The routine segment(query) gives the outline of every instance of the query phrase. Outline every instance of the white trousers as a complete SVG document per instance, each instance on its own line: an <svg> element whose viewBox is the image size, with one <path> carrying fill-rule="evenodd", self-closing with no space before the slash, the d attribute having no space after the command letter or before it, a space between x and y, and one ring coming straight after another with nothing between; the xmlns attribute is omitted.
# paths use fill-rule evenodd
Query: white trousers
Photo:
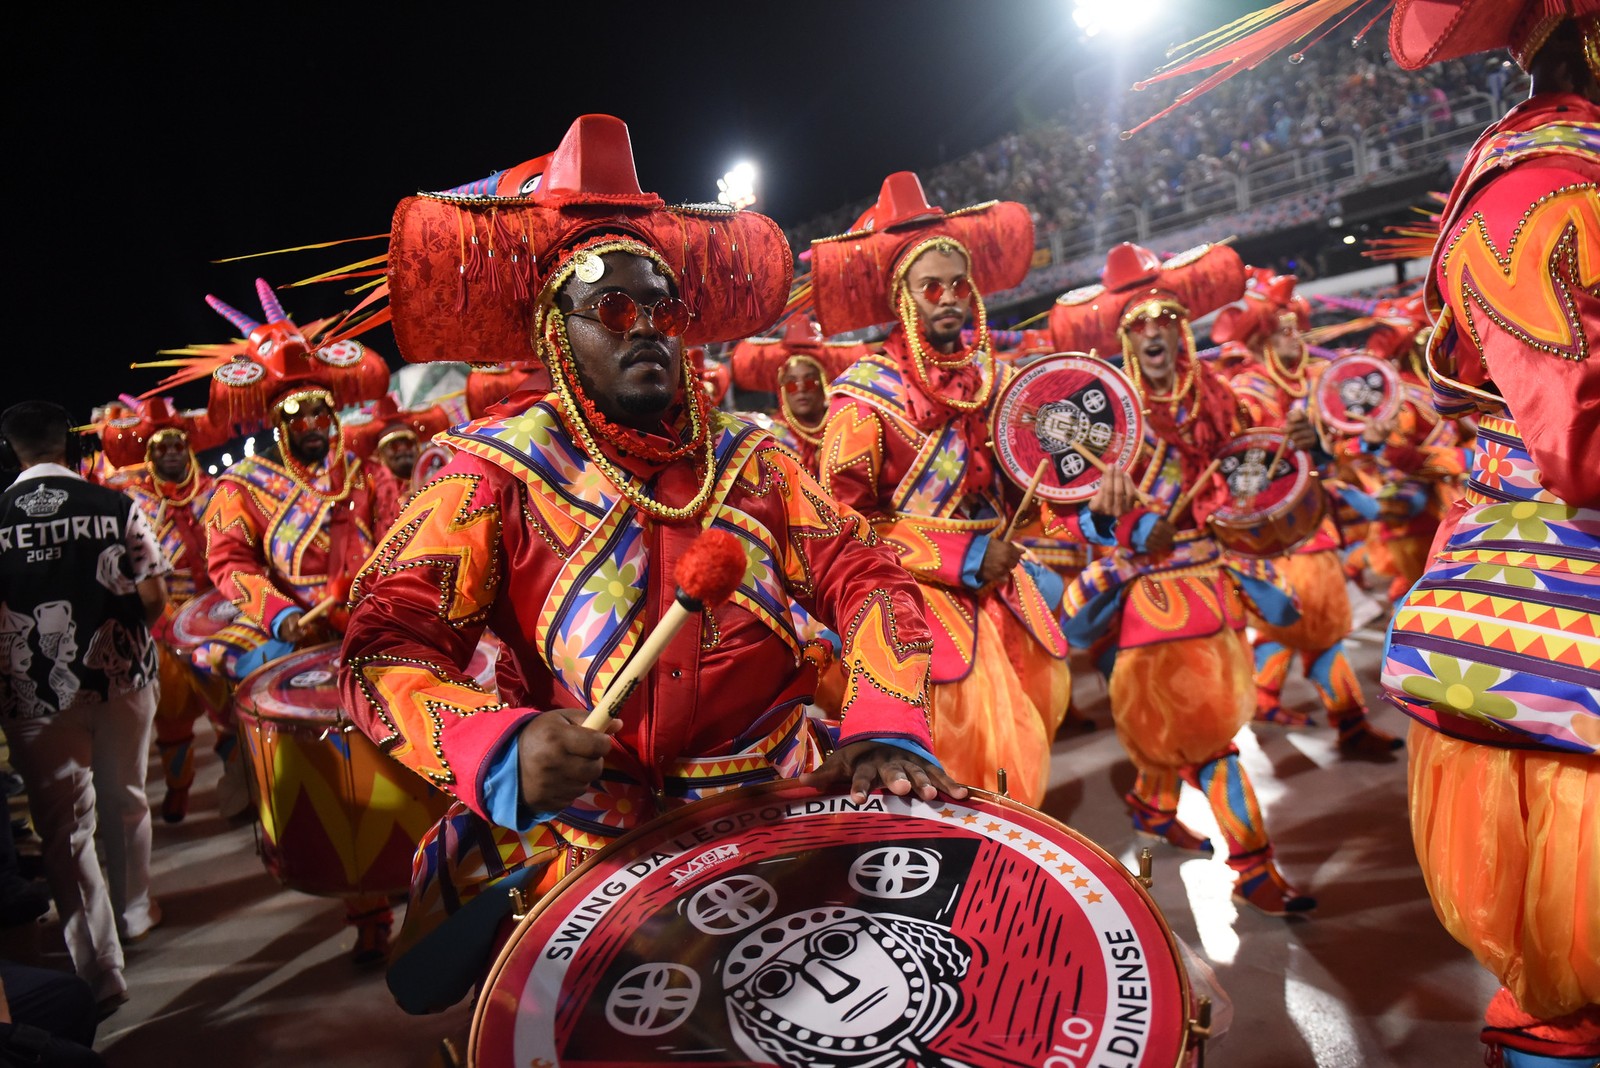
<svg viewBox="0 0 1600 1068"><path fill-rule="evenodd" d="M121 972L124 960L118 932L136 937L148 930L152 923L149 883L151 814L145 790L153 721L160 685L154 684L100 703L82 703L55 716L4 722L14 765L26 784L32 814L43 843L44 870L63 925L65 941L76 972L103 997L122 989Z"/></svg>

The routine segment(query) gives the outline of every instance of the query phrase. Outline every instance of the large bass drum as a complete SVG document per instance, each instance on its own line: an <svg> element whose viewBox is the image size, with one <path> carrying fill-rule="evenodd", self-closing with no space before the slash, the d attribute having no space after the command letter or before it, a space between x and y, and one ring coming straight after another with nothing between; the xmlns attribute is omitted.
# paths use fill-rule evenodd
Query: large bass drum
<svg viewBox="0 0 1600 1068"><path fill-rule="evenodd" d="M898 1068L903 1065L1176 1066L1190 1047L1190 989L1175 940L1149 895L1120 863L1084 837L1032 809L988 793L930 803L876 792L861 803L782 781L724 794L680 809L641 828L588 860L524 917L492 970L474 1020L469 1062L482 1067L742 1064Z"/></svg>

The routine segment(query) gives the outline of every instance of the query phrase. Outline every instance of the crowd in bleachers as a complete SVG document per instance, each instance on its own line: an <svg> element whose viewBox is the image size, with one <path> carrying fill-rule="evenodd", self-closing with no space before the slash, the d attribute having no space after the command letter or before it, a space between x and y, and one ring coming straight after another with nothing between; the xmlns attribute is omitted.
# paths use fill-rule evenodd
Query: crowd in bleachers
<svg viewBox="0 0 1600 1068"><path fill-rule="evenodd" d="M1123 141L1121 133L1160 108L1180 88L1169 83L1145 91L1080 100L1062 109L1052 121L1013 134L921 175L932 202L949 208L997 198L1020 201L1032 207L1041 245L1055 232L1076 245L1096 218L1125 205L1141 205L1155 224L1182 214L1184 192L1214 185L1222 174L1239 173L1261 161L1342 135L1369 137L1387 169L1404 167L1406 146L1425 125L1431 130L1448 129L1457 118L1451 103L1473 91L1498 101L1526 95L1525 76L1500 53L1480 55L1410 73L1384 61L1381 34L1353 50L1330 40L1297 63L1274 59L1225 83L1196 104ZM795 247L804 248L811 239L845 231L869 202L865 199L811 220L789 232ZM1219 214L1232 205L1219 200Z"/></svg>

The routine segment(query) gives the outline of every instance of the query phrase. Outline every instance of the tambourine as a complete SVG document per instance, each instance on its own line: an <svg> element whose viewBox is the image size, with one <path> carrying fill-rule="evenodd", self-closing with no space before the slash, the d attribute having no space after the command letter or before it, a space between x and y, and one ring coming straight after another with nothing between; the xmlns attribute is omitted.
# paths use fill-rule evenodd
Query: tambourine
<svg viewBox="0 0 1600 1068"><path fill-rule="evenodd" d="M662 816L596 854L525 915L489 975L472 1027L468 1063L487 1068L750 1064L888 1068L904 1065L1116 1065L1174 1068L1198 1038L1189 1016L1191 991L1174 937L1144 887L1117 860L1078 833L1026 806L979 790L961 802L872 794L863 802L781 781L719 795Z"/></svg>
<svg viewBox="0 0 1600 1068"><path fill-rule="evenodd" d="M1042 459L1050 461L1036 494L1047 500L1063 504L1087 500L1097 491L1105 467L1129 468L1144 438L1144 422L1140 398L1132 384L1121 372L1104 361L1081 354L1056 354L1039 359L1018 373L1002 389L993 410L991 434L1001 469L1021 487L1029 486ZM1093 454L1099 464L1079 451Z"/></svg>
<svg viewBox="0 0 1600 1068"><path fill-rule="evenodd" d="M1344 434L1359 434L1369 421L1384 421L1397 415L1403 399L1402 381L1390 362L1366 353L1352 353L1333 359L1322 372L1316 385L1315 400L1318 414L1326 425Z"/></svg>

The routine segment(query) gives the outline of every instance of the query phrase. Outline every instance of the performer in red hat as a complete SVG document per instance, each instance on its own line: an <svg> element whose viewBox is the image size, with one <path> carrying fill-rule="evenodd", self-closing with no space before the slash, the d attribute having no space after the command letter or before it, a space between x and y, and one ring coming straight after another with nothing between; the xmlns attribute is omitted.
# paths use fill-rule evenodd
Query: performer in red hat
<svg viewBox="0 0 1600 1068"><path fill-rule="evenodd" d="M793 597L841 634L847 679L841 744L824 766L825 779L847 776L862 795L879 782L898 792L960 791L929 756L927 682L930 636L914 585L857 514L836 505L767 433L710 409L683 355L683 345L745 338L773 322L787 298L793 259L777 225L759 214L706 207L670 208L638 185L626 125L607 115L578 118L528 196L426 194L402 202L391 235L389 285L396 335L408 360L458 358L462 337L487 338L493 351L533 347L550 372L554 388L443 435L457 455L411 502L356 583L341 680L350 713L390 755L459 799L418 853L413 899L389 982L404 1008L423 1012L459 1000L485 967L511 886L547 890L590 854L663 809L731 787L802 773L821 759L803 710L815 676L786 609ZM603 732L581 722L673 601L673 567L705 529L735 538L746 563L734 594L680 631ZM463 671L485 625L506 644L497 694L480 689ZM495 259L463 260L463 233L494 242Z"/></svg>
<svg viewBox="0 0 1600 1068"><path fill-rule="evenodd" d="M780 408L762 425L800 458L809 473L819 475L818 456L823 437L830 396L830 383L870 349L862 343L826 341L819 325L809 315L797 314L789 320L780 338L748 338L735 345L729 361L733 384L742 390L775 394Z"/></svg>
<svg viewBox="0 0 1600 1068"><path fill-rule="evenodd" d="M1425 296L1437 323L1426 354L1436 405L1444 415L1479 413L1479 430L1466 495L1442 521L1428 570L1394 614L1382 680L1389 697L1416 720L1409 735L1412 829L1418 856L1439 919L1506 987L1490 1004L1483 1038L1505 1065L1591 1065L1600 1050L1600 875L1600 826L1594 818L1600 789L1600 679L1594 645L1600 630L1600 602L1588 581L1600 552L1600 366L1595 356L1600 310L1600 4L1593 0L1394 0L1389 37L1391 55L1407 70L1504 47L1531 76L1533 95L1488 129L1471 150L1444 208ZM1312 8L1277 23L1242 22L1215 47L1173 69L1173 74L1231 61L1212 83L1308 36L1355 1Z"/></svg>
<svg viewBox="0 0 1600 1068"><path fill-rule="evenodd" d="M100 434L104 454L111 467L128 472L124 490L141 506L173 570L168 577L168 610L154 632L159 641L177 609L213 586L206 567L206 539L202 520L213 489L213 478L202 469L194 453L223 444L228 437L212 425L205 411L177 412L168 397L141 401L126 414L106 420ZM194 723L202 715L209 715L217 732L216 752L225 764L233 757L236 738L223 713L227 699L226 688L182 661L164 641L159 647L161 686L154 727L167 787L161 810L165 822L181 822L187 814L189 792L194 776Z"/></svg>
<svg viewBox="0 0 1600 1068"><path fill-rule="evenodd" d="M350 451L364 462L377 502L374 509L383 519L376 529L385 529L399 513L401 503L411 491L413 473L421 447L447 428L450 420L445 408L438 404L419 409L400 409L391 395L385 394L371 407L341 420L340 425Z"/></svg>
<svg viewBox="0 0 1600 1068"><path fill-rule="evenodd" d="M1023 567L1020 547L997 536L1010 518L1005 489L989 444L989 415L1003 374L991 351L982 293L1012 288L1026 275L1033 251L1031 218L1020 203L994 202L948 213L928 204L916 174L899 172L885 179L878 200L848 233L812 243L815 310L823 332L835 334L893 320L895 326L880 351L864 356L835 381L820 458L822 483L835 499L866 514L917 581L935 620L932 689L934 748L956 779L994 789L1000 768L1008 772L1010 793L1029 804L1040 805L1048 782L1050 745L1071 697L1066 645L1055 619L1061 583L1048 569ZM970 313L976 332L970 346L961 337Z"/></svg>
<svg viewBox="0 0 1600 1068"><path fill-rule="evenodd" d="M1051 331L1058 349L1118 354L1147 407L1145 447L1131 472L1141 490L1161 505L1160 512L1134 505L1130 492L1119 492L1114 522L1087 515L1063 516L1050 529L1071 529L1117 550L1091 563L1067 591L1067 628L1074 645L1087 648L1109 632L1116 638L1108 692L1117 733L1139 772L1127 797L1136 830L1183 848L1210 854L1213 844L1176 819L1182 783L1203 791L1221 827L1236 876L1235 897L1274 916L1314 909L1316 900L1295 890L1279 872L1258 803L1232 738L1252 715L1251 659L1244 637L1245 595L1262 618L1290 623L1297 613L1292 598L1274 579L1270 567L1226 557L1206 526L1209 515L1228 499L1228 488L1215 482L1210 462L1242 427L1239 403L1228 384L1197 357L1189 322L1240 296L1244 267L1232 248L1204 245L1163 262L1148 250L1125 242L1110 250L1100 284L1064 294L1051 310Z"/></svg>
<svg viewBox="0 0 1600 1068"><path fill-rule="evenodd" d="M1309 716L1281 706L1281 692L1294 656L1299 653L1306 674L1338 734L1338 752L1344 758L1389 759L1403 741L1371 725L1359 683L1342 647L1352 627L1352 614L1340 552L1341 538L1332 518L1325 518L1316 534L1296 550L1275 560L1275 566L1299 598L1302 614L1296 623L1281 627L1262 621L1255 624L1256 720L1290 726L1308 726ZM1310 354L1300 333L1309 327L1310 306L1295 290L1295 277L1257 274L1260 284L1247 290L1242 302L1222 309L1212 329L1213 340L1243 345L1253 357L1232 372L1231 383L1246 411L1249 426L1283 428L1294 448L1311 453L1318 467L1331 475L1335 457L1324 449L1307 413L1312 392L1328 361ZM1372 509L1370 496L1347 491L1340 495Z"/></svg>
<svg viewBox="0 0 1600 1068"><path fill-rule="evenodd" d="M210 579L239 609L236 621L194 651L195 664L238 679L302 643L316 640L324 626L341 631L346 615L343 603L351 583L389 517L362 461L347 451L336 412L342 407L377 400L387 389L389 372L381 357L354 340L317 346L315 329L304 332L289 318L266 281L256 280L264 321L257 321L210 295L206 303L247 336L233 343L182 350L181 370L162 383L163 387L210 375L210 419L236 433L272 428L276 446L243 458L219 476L203 521L207 535L206 558ZM386 898L373 896L347 900L347 917L358 927L353 962L372 963L385 957L391 918ZM314 628L301 626L301 617L315 608L327 617Z"/></svg>

